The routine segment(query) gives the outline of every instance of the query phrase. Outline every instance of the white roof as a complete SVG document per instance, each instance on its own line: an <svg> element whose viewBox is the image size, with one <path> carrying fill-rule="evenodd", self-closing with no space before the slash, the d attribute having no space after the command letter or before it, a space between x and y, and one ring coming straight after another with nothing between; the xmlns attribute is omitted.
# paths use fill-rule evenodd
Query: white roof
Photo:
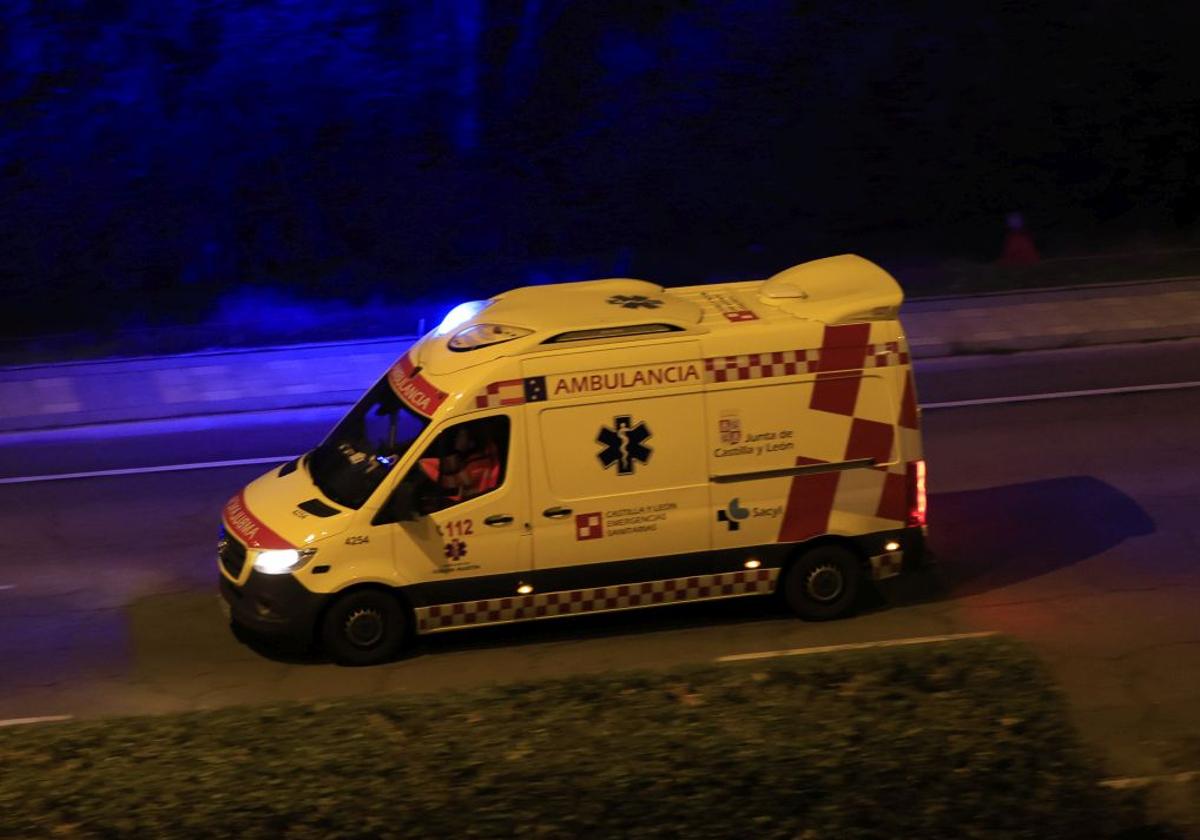
<svg viewBox="0 0 1200 840"><path fill-rule="evenodd" d="M858 256L846 254L803 263L776 274L763 283L758 292L759 298L763 303L778 306L795 316L829 323L897 317L898 309L903 299L903 292L892 276L876 264Z"/></svg>
<svg viewBox="0 0 1200 840"><path fill-rule="evenodd" d="M579 344L630 340L643 328L648 340L669 332L707 334L728 329L748 329L745 319L730 316L748 312L750 319L768 324L797 319L827 324L896 318L904 295L895 280L878 265L855 255L842 255L796 265L766 280L667 288L642 280L619 278L518 288L495 296L479 312L445 335L431 334L418 344L419 364L435 375L452 373L502 356L514 356L545 348L544 344L579 339ZM482 325L497 325L529 332L515 339L466 351L451 350L448 342L461 331ZM614 330L628 334L613 337Z"/></svg>

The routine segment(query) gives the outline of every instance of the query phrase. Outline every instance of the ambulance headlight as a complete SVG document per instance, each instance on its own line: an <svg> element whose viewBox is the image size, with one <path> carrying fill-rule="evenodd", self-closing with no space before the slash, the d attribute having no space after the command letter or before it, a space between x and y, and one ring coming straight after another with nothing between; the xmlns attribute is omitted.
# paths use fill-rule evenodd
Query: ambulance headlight
<svg viewBox="0 0 1200 840"><path fill-rule="evenodd" d="M302 568L318 552L314 547L304 549L270 549L258 551L254 558L253 567L256 571L266 574L284 574L296 571Z"/></svg>

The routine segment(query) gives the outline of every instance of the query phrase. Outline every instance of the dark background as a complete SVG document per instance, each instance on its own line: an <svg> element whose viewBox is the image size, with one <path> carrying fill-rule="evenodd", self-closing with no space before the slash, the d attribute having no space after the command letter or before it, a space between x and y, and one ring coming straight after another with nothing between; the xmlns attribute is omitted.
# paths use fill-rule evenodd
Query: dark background
<svg viewBox="0 0 1200 840"><path fill-rule="evenodd" d="M210 321L238 305L270 307L289 298L330 306L471 297L531 282L621 274L674 283L766 274L803 260L851 249L871 257L995 259L1007 211L1021 210L1047 253L1102 249L1123 241L1191 241L1200 209L1200 154L1194 11L1185 3L985 4L747 1L645 2L316 0L7 0L0 9L0 265L6 338L92 326L113 329Z"/></svg>

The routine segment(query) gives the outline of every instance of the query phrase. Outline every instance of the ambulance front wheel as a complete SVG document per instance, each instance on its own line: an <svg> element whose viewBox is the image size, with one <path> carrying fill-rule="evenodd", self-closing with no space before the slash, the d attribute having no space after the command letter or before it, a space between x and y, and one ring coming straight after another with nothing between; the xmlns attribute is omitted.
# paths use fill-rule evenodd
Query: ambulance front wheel
<svg viewBox="0 0 1200 840"><path fill-rule="evenodd" d="M835 619L851 613L856 603L862 574L859 558L849 549L836 544L826 544L812 548L800 554L790 567L784 582L783 595L789 607L803 619L818 621Z"/></svg>
<svg viewBox="0 0 1200 840"><path fill-rule="evenodd" d="M377 589L359 589L344 594L333 603L323 616L320 633L325 652L339 664L360 666L382 663L394 657L407 638L407 623L404 610L397 598L385 591Z"/></svg>

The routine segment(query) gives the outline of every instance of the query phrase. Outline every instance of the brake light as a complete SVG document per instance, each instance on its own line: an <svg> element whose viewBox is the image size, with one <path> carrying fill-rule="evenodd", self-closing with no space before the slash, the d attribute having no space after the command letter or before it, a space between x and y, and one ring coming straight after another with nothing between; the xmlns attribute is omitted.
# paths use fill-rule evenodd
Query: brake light
<svg viewBox="0 0 1200 840"><path fill-rule="evenodd" d="M910 463L907 474L909 482L908 492L909 508L906 524L910 527L921 527L926 525L927 517L926 465L924 460L918 460Z"/></svg>

